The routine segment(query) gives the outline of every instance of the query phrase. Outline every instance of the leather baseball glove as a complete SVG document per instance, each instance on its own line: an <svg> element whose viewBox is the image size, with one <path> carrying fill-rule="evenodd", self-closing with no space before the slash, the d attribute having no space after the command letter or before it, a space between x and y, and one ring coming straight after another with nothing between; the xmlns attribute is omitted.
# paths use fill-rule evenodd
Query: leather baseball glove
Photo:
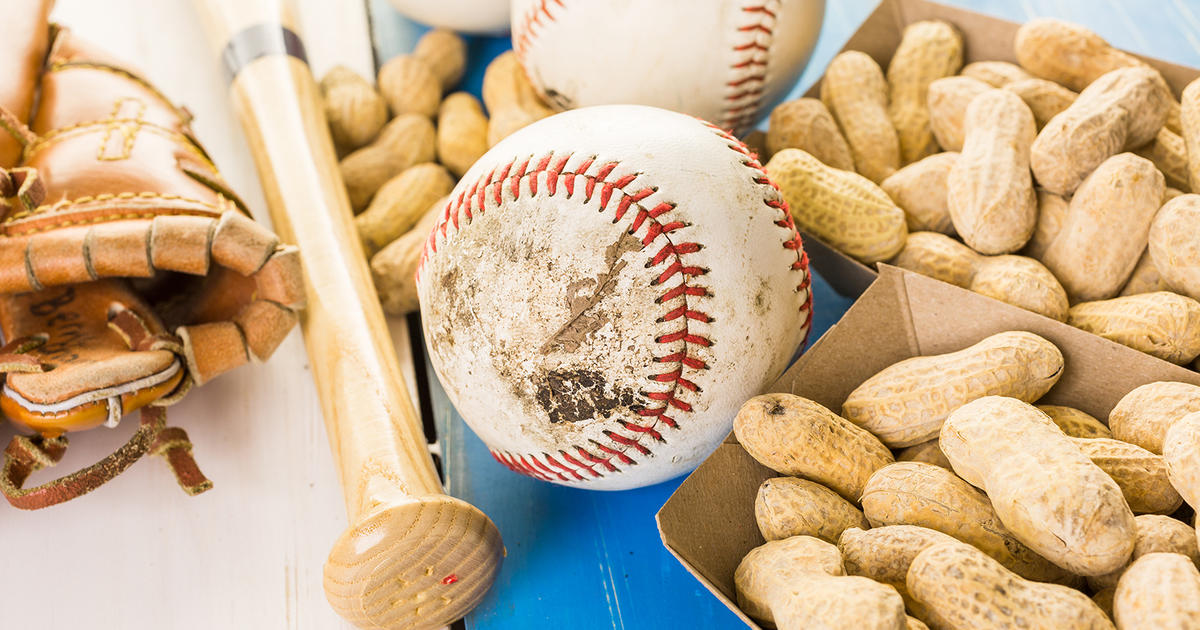
<svg viewBox="0 0 1200 630"><path fill-rule="evenodd" d="M10 421L34 434L15 436L6 449L0 475L0 491L17 508L40 508L80 496L114 477L146 453L163 455L183 488L193 495L212 486L192 460L190 443L182 429L165 427L165 409L195 386L244 363L266 359L296 323L303 296L298 252L252 220L241 201L230 191L189 128L190 114L174 106L147 81L60 27L47 23L51 1L0 0L8 6L0 26L0 155L0 363L0 409ZM22 488L30 473L59 461L67 445L66 432L118 425L125 414L140 409L140 423L127 444L96 464L34 488Z"/></svg>

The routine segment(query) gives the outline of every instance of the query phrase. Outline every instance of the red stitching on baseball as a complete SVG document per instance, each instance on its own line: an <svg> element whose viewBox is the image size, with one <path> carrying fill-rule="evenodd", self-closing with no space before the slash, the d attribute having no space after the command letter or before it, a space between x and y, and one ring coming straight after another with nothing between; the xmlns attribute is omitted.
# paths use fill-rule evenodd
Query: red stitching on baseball
<svg viewBox="0 0 1200 630"><path fill-rule="evenodd" d="M718 122L723 127L732 129L753 123L762 101L768 68L770 47L773 42L775 22L780 0L764 0L761 4L742 7L742 11L747 21L736 28L738 33L750 37L750 41L734 44L732 48L734 61L729 66L735 77L726 83L725 104Z"/></svg>
<svg viewBox="0 0 1200 630"><path fill-rule="evenodd" d="M775 13L765 6L756 6L754 7L746 7L742 9L745 12L753 13L754 12L759 12L764 13L768 15L773 18L777 17Z"/></svg>
<svg viewBox="0 0 1200 630"><path fill-rule="evenodd" d="M596 448L617 458L619 462L629 465L634 465L636 462L620 451L615 450L595 440L589 440Z"/></svg>
<svg viewBox="0 0 1200 630"><path fill-rule="evenodd" d="M566 466L558 461L550 454L543 454L544 459L550 464L560 469L565 473L567 473L574 477L576 481L583 481L584 479L582 475L576 470ZM522 456L522 462L524 457ZM562 454L560 450L560 455ZM594 473L594 471L589 471Z"/></svg>
<svg viewBox="0 0 1200 630"><path fill-rule="evenodd" d="M649 455L650 451L636 440L627 438L612 431L606 431L603 432L608 438L622 445L631 447L637 450L643 455Z"/></svg>
<svg viewBox="0 0 1200 630"><path fill-rule="evenodd" d="M520 22L514 29L514 36L513 48L519 60L523 60L525 54L538 32L539 28L543 27L556 20L555 14L551 12L550 3L554 4L561 8L566 8L562 0L544 0L527 11Z"/></svg>
<svg viewBox="0 0 1200 630"><path fill-rule="evenodd" d="M792 233L792 238L784 242L783 247L797 252L797 260L790 265L792 270L803 271L803 279L795 290L805 292L805 299L800 308L806 312L806 318L804 323L805 333L803 345L807 345L808 337L811 330L812 312L811 274L808 269L808 254L803 248L802 239L798 232L786 201L780 195L774 199L764 198L764 204L780 213L783 217L774 223ZM729 132L711 123L705 122L707 126L721 137L727 141L727 146L744 157L742 164L756 173L753 181L771 186L775 191L779 191L778 185L771 181L763 166L756 156L748 147Z"/></svg>
<svg viewBox="0 0 1200 630"><path fill-rule="evenodd" d="M734 46L733 50L741 52L741 51L754 50L765 52L769 51L769 47L757 42L750 42L748 43Z"/></svg>

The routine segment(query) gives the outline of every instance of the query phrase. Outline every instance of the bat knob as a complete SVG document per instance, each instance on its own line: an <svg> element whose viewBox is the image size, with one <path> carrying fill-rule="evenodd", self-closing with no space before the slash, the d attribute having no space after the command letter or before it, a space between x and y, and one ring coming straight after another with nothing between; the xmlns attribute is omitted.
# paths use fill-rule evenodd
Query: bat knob
<svg viewBox="0 0 1200 630"><path fill-rule="evenodd" d="M483 512L462 500L444 495L427 495L378 505L367 511L341 535L331 551L324 569L324 587L328 601L337 613L357 627L367 629L436 628L448 625L463 616L477 604L493 582L505 552L498 529Z"/></svg>

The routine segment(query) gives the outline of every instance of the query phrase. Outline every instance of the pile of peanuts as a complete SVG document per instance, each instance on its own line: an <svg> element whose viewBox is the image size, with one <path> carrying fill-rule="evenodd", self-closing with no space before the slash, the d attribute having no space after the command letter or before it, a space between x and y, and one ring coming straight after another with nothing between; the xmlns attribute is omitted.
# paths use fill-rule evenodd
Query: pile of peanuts
<svg viewBox="0 0 1200 630"><path fill-rule="evenodd" d="M320 83L325 112L340 160L340 169L383 309L389 314L402 315L419 309L414 276L425 242L456 183L487 149L514 131L553 113L539 98L511 51L498 56L486 69L482 88L483 104L467 92L449 92L460 82L466 66L467 48L463 39L452 31L437 29L424 34L411 54L396 56L381 66L375 84L342 65L329 70Z"/></svg>
<svg viewBox="0 0 1200 630"><path fill-rule="evenodd" d="M1056 384L1065 369L1063 355L1053 343L1030 332L1003 332L954 353L905 359L868 378L849 394L839 413L792 394L766 394L749 400L735 417L735 437L755 460L783 476L764 481L754 501L755 519L766 543L747 554L733 576L739 605L747 615L785 630L805 628L899 629L1112 629L1200 629L1200 562L1193 508L1200 508L1200 386L1158 381L1131 390L1112 410L1105 423L1075 408L1034 404Z"/></svg>
<svg viewBox="0 0 1200 630"><path fill-rule="evenodd" d="M765 139L766 170L783 191L798 226L861 262L894 264L1053 318L1180 365L1196 362L1200 349L1200 197L1200 155L1200 80L1183 90L1182 107L1159 72L1080 26L1053 19L1036 19L1020 27L1014 42L1016 64L992 60L963 65L963 39L954 26L937 20L910 24L885 72L871 57L859 51L844 51L831 62L820 87L820 99L804 98L779 105L772 113Z"/></svg>

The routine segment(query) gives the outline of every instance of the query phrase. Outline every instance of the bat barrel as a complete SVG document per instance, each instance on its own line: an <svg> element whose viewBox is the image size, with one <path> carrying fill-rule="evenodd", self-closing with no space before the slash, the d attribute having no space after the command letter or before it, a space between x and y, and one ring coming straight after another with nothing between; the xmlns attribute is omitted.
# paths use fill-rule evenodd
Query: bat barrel
<svg viewBox="0 0 1200 630"><path fill-rule="evenodd" d="M273 222L283 238L300 246L308 301L300 320L351 525L334 546L325 568L325 589L332 607L348 620L364 628L439 627L463 615L478 602L493 581L504 551L498 531L486 515L466 502L444 495L428 451L419 418L404 386L399 364L359 241L315 83L304 60L302 42L278 3L240 0L197 0L215 45L230 69L232 96L256 162Z"/></svg>

